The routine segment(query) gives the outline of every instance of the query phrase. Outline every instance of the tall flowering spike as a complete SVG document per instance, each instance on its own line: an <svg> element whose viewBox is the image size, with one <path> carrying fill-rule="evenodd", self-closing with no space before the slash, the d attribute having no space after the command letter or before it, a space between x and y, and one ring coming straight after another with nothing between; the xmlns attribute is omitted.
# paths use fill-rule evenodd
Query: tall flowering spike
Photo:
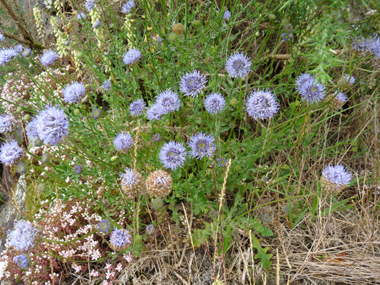
<svg viewBox="0 0 380 285"><path fill-rule="evenodd" d="M336 92L330 95L325 98L325 102L329 104L329 107L331 107L331 109L338 109L342 107L347 100L347 95L342 92L338 90Z"/></svg>
<svg viewBox="0 0 380 285"><path fill-rule="evenodd" d="M174 112L179 110L180 106L180 101L178 95L173 91L169 89L160 93L156 99L157 104L161 105L165 113Z"/></svg>
<svg viewBox="0 0 380 285"><path fill-rule="evenodd" d="M63 141L68 134L69 123L68 119L63 110L56 107L50 106L40 112L37 118L37 130L39 138L44 141L44 143L49 145L54 146Z"/></svg>
<svg viewBox="0 0 380 285"><path fill-rule="evenodd" d="M229 10L227 10L224 12L223 19L224 19L228 20L231 16L231 14Z"/></svg>
<svg viewBox="0 0 380 285"><path fill-rule="evenodd" d="M55 51L51 50L45 50L43 54L40 59L41 64L46 67L46 66L53 65L55 61L59 58L59 56Z"/></svg>
<svg viewBox="0 0 380 285"><path fill-rule="evenodd" d="M15 222L14 229L8 233L9 243L9 245L14 247L18 250L22 252L29 251L34 246L35 240L38 234L38 230L35 228L33 226L29 221L20 220Z"/></svg>
<svg viewBox="0 0 380 285"><path fill-rule="evenodd" d="M211 157L215 151L216 147L214 143L214 138L210 135L208 135L202 132L201 132L196 135L192 135L191 139L190 137L190 142L188 143L192 150L191 149L190 155L198 159L201 159L206 156Z"/></svg>
<svg viewBox="0 0 380 285"><path fill-rule="evenodd" d="M95 5L95 0L87 0L85 3L85 7L88 11L92 11L94 9Z"/></svg>
<svg viewBox="0 0 380 285"><path fill-rule="evenodd" d="M16 256L13 258L13 260L20 268L24 269L29 265L29 261L27 256L23 254Z"/></svg>
<svg viewBox="0 0 380 285"><path fill-rule="evenodd" d="M123 58L123 62L128 65L128 64L132 64L137 62L141 57L141 51L137 49L130 49L129 51L124 54Z"/></svg>
<svg viewBox="0 0 380 285"><path fill-rule="evenodd" d="M122 6L122 8L121 12L124 13L129 13L134 6L135 6L135 2L131 0L130 0Z"/></svg>
<svg viewBox="0 0 380 285"><path fill-rule="evenodd" d="M323 170L322 175L321 182L323 187L327 189L329 191L338 193L343 190L344 187L349 184L352 178L352 175L349 170L345 169L345 167L341 165L337 165L335 166L329 165L328 167Z"/></svg>
<svg viewBox="0 0 380 285"><path fill-rule="evenodd" d="M1 48L0 51L0 64L1 66L5 66L12 58L18 55L17 51L11 48Z"/></svg>
<svg viewBox="0 0 380 285"><path fill-rule="evenodd" d="M109 90L110 89L112 85L110 80L106 80L105 83L104 81L101 87L105 90Z"/></svg>
<svg viewBox="0 0 380 285"><path fill-rule="evenodd" d="M208 95L205 100L204 102L205 108L209 113L214 115L220 112L225 108L226 102L225 98L220 94L218 93L213 93L209 95Z"/></svg>
<svg viewBox="0 0 380 285"><path fill-rule="evenodd" d="M14 118L11 116L6 114L2 114L1 116L0 114L0 134L7 133L11 132L13 129L15 125Z"/></svg>
<svg viewBox="0 0 380 285"><path fill-rule="evenodd" d="M161 120L161 118L165 113L165 111L162 106L156 103L154 105L149 108L148 109L146 114L148 119L152 121L157 120Z"/></svg>
<svg viewBox="0 0 380 285"><path fill-rule="evenodd" d="M79 100L83 98L85 94L85 86L80 82L73 82L65 87L63 90L63 98L65 102L70 104L79 102Z"/></svg>
<svg viewBox="0 0 380 285"><path fill-rule="evenodd" d="M226 70L230 77L235 78L243 78L248 75L249 71L250 71L251 63L250 59L242 53L236 53L232 55L227 59L226 66L225 65Z"/></svg>
<svg viewBox="0 0 380 285"><path fill-rule="evenodd" d="M274 94L268 89L264 90L257 90L254 92L250 93L250 95L246 102L246 108L249 116L253 117L256 120L260 119L262 120L275 117L273 116L278 112L279 108L279 104L276 102Z"/></svg>
<svg viewBox="0 0 380 285"><path fill-rule="evenodd" d="M170 194L172 190L172 186L173 182L171 177L170 174L165 171L161 170L157 170L151 173L150 173L148 177L146 182L146 186L148 194L152 196L157 198L161 197L165 197Z"/></svg>
<svg viewBox="0 0 380 285"><path fill-rule="evenodd" d="M132 137L129 133L119 133L115 138L113 141L114 144L117 150L122 151L120 152L125 153L129 150L134 146L134 141Z"/></svg>
<svg viewBox="0 0 380 285"><path fill-rule="evenodd" d="M128 168L126 168L124 173L121 174L121 179L122 177L121 184L122 189L127 195L128 196L137 196L141 195L145 193L145 182L143 177L140 173L135 170Z"/></svg>
<svg viewBox="0 0 380 285"><path fill-rule="evenodd" d="M102 220L98 223L98 227L99 231L101 231L103 233L107 233L109 231L110 227L110 222L109 224L108 220Z"/></svg>
<svg viewBox="0 0 380 285"><path fill-rule="evenodd" d="M201 75L199 71L195 70L195 71L188 73L185 74L181 79L180 88L181 92L185 94L187 96L191 96L194 98L206 87L205 85L207 81L206 77L203 75Z"/></svg>
<svg viewBox="0 0 380 285"><path fill-rule="evenodd" d="M129 109L130 112L133 117L135 117L139 116L143 114L146 107L146 103L141 99L137 99L130 104Z"/></svg>
<svg viewBox="0 0 380 285"><path fill-rule="evenodd" d="M187 153L185 147L181 144L177 142L173 141L169 141L171 142L164 144L160 151L159 157L162 164L167 168L174 170L179 167L183 166L186 159L186 155Z"/></svg>
<svg viewBox="0 0 380 285"><path fill-rule="evenodd" d="M0 162L5 164L6 166L11 165L15 163L22 157L23 153L24 153L23 148L18 145L17 141L13 140L11 140L8 142L3 143L0 147Z"/></svg>
<svg viewBox="0 0 380 285"><path fill-rule="evenodd" d="M113 250L118 251L125 250L131 243L131 236L128 230L124 229L114 229L116 230L112 231L110 238L110 245Z"/></svg>

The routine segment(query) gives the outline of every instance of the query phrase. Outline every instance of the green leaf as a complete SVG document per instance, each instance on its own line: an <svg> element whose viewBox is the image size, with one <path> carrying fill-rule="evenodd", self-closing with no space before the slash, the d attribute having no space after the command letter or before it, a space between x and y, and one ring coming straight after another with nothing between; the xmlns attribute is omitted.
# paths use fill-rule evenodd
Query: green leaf
<svg viewBox="0 0 380 285"><path fill-rule="evenodd" d="M269 247L263 248L262 248L260 243L258 239L252 234L252 245L258 252L254 257L254 259L261 259L261 262L260 260L259 265L263 265L264 269L269 270L270 267L272 263L270 260L273 255L274 254L269 254L266 252L270 249Z"/></svg>

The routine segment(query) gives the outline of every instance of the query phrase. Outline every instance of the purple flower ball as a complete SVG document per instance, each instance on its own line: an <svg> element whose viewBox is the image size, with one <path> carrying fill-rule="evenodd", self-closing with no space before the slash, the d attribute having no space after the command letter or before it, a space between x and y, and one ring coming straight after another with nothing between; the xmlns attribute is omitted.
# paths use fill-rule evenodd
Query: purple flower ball
<svg viewBox="0 0 380 285"><path fill-rule="evenodd" d="M95 0L87 0L85 3L85 7L88 11L92 11L94 9L95 5Z"/></svg>
<svg viewBox="0 0 380 285"><path fill-rule="evenodd" d="M35 228L33 226L29 221L20 220L15 222L14 229L8 233L9 243L9 245L14 247L18 250L22 252L24 252L30 250L34 245L35 240L38 234L38 230Z"/></svg>
<svg viewBox="0 0 380 285"><path fill-rule="evenodd" d="M223 19L224 19L228 20L231 16L231 14L229 10L227 10L224 12Z"/></svg>
<svg viewBox="0 0 380 285"><path fill-rule="evenodd" d="M0 147L0 162L5 164L6 166L11 165L17 161L23 154L24 153L23 148L18 145L17 141L13 140L8 141L10 142L4 142Z"/></svg>
<svg viewBox="0 0 380 285"><path fill-rule="evenodd" d="M21 162L17 165L16 169L17 173L21 174L25 173L26 169L26 165L22 162Z"/></svg>
<svg viewBox="0 0 380 285"><path fill-rule="evenodd" d="M110 80L106 80L105 83L104 81L101 87L105 90L109 90L110 89L112 85Z"/></svg>
<svg viewBox="0 0 380 285"><path fill-rule="evenodd" d="M74 172L77 174L80 174L82 171L82 167L78 165L77 164L74 168Z"/></svg>
<svg viewBox="0 0 380 285"><path fill-rule="evenodd" d="M344 77L346 83L352 85L354 84L356 79L355 78L354 76L350 76L349 74L345 74Z"/></svg>
<svg viewBox="0 0 380 285"><path fill-rule="evenodd" d="M39 116L35 117L26 125L26 133L29 139L30 140L34 140L39 138L38 130L37 125L38 127L38 117Z"/></svg>
<svg viewBox="0 0 380 285"><path fill-rule="evenodd" d="M210 135L208 135L202 132L201 132L196 135L192 135L191 139L190 137L190 142L188 143L192 150L191 149L190 155L198 159L201 159L206 156L211 157L215 151L216 147L214 143L214 138Z"/></svg>
<svg viewBox="0 0 380 285"><path fill-rule="evenodd" d="M128 1L128 2L123 5L121 12L124 13L129 13L134 6L135 6L135 2L131 0Z"/></svg>
<svg viewBox="0 0 380 285"><path fill-rule="evenodd" d="M291 37L292 39L292 34L288 33L283 33L282 36L283 41L289 41L290 39Z"/></svg>
<svg viewBox="0 0 380 285"><path fill-rule="evenodd" d="M12 58L18 55L18 54L14 49L10 48L1 48L0 51L0 64L1 66L5 66Z"/></svg>
<svg viewBox="0 0 380 285"><path fill-rule="evenodd" d="M130 104L129 109L130 112L133 117L135 117L139 116L143 114L146 107L146 106L145 102L141 99L137 99Z"/></svg>
<svg viewBox="0 0 380 285"><path fill-rule="evenodd" d="M124 54L123 58L123 62L128 65L128 64L132 64L137 62L141 57L141 51L137 49L130 49L129 51Z"/></svg>
<svg viewBox="0 0 380 285"><path fill-rule="evenodd" d="M108 220L104 219L102 220L98 223L98 227L99 231L103 232L101 233L106 233L108 232L110 228L110 224Z"/></svg>
<svg viewBox="0 0 380 285"><path fill-rule="evenodd" d="M221 167L225 167L227 163L227 160L224 158L218 158L217 161L218 161L218 165Z"/></svg>
<svg viewBox="0 0 380 285"><path fill-rule="evenodd" d="M20 268L24 269L28 266L29 262L29 261L26 255L22 254L21 255L15 256L13 259L13 260Z"/></svg>
<svg viewBox="0 0 380 285"><path fill-rule="evenodd" d="M30 48L26 48L22 53L23 56L25 57L29 57L31 55L32 51Z"/></svg>
<svg viewBox="0 0 380 285"><path fill-rule="evenodd" d="M340 101L340 103L344 104L347 100L348 96L347 98L347 95L342 92L338 90L338 91L335 92L335 99L339 101Z"/></svg>
<svg viewBox="0 0 380 285"><path fill-rule="evenodd" d="M248 75L249 71L250 71L251 63L250 59L242 53L236 53L232 55L227 59L226 66L225 65L226 70L230 77L235 78L243 78Z"/></svg>
<svg viewBox="0 0 380 285"><path fill-rule="evenodd" d="M102 21L98 20L94 23L93 28L95 29L99 28L101 26L101 22Z"/></svg>
<svg viewBox="0 0 380 285"><path fill-rule="evenodd" d="M157 120L161 120L161 117L165 114L165 110L162 107L162 106L156 103L154 105L150 107L147 111L147 118L152 121Z"/></svg>
<svg viewBox="0 0 380 285"><path fill-rule="evenodd" d="M86 20L87 17L85 13L81 12L77 14L76 18L79 20Z"/></svg>
<svg viewBox="0 0 380 285"><path fill-rule="evenodd" d="M279 104L276 102L275 97L269 89L264 90L257 90L254 92L250 93L250 95L246 102L246 108L249 116L253 117L256 120L260 119L263 120L269 118L273 118L276 113L278 112L279 108Z"/></svg>
<svg viewBox="0 0 380 285"><path fill-rule="evenodd" d="M323 170L322 175L331 183L336 185L336 189L338 189L342 187L342 186L349 185L350 182L352 178L352 175L349 170L345 169L345 167L341 165L337 165L335 166L329 165L328 167Z"/></svg>
<svg viewBox="0 0 380 285"><path fill-rule="evenodd" d="M127 245L131 243L131 235L130 235L128 230L120 229L114 229L114 231L112 231L110 238L110 243L111 241L112 245L118 248L122 248L127 246Z"/></svg>
<svg viewBox="0 0 380 285"><path fill-rule="evenodd" d="M200 74L200 72L195 70L195 71L187 73L183 76L181 77L180 90L183 93L187 96L192 96L194 99L196 95L197 95L202 92L202 90L206 87L205 85L207 81L206 77L205 76Z"/></svg>
<svg viewBox="0 0 380 285"><path fill-rule="evenodd" d="M178 168L183 166L186 159L186 155L187 153L185 147L181 144L177 142L173 141L168 142L170 143L165 143L161 149L160 152L159 157L162 164L167 168L174 170Z"/></svg>
<svg viewBox="0 0 380 285"><path fill-rule="evenodd" d="M12 131L14 123L13 122L13 117L10 117L12 116L6 114L2 114L1 116L0 114L0 134Z"/></svg>
<svg viewBox="0 0 380 285"><path fill-rule="evenodd" d="M43 54L40 59L41 64L46 67L47 66L54 64L54 63L59 57L59 56L55 51L51 50L45 50Z"/></svg>
<svg viewBox="0 0 380 285"><path fill-rule="evenodd" d="M55 107L48 106L48 107L40 112L37 117L36 126L37 132L40 139L44 141L44 143L49 145L54 146L63 141L68 134L69 122L67 117L62 109Z"/></svg>
<svg viewBox="0 0 380 285"><path fill-rule="evenodd" d="M121 182L122 185L127 186L131 188L135 185L137 185L141 182L138 176L136 176L135 172L133 169L127 168L126 167L125 172L120 175L122 179Z"/></svg>
<svg viewBox="0 0 380 285"><path fill-rule="evenodd" d="M310 77L304 76L306 77L302 80L297 80L296 84L302 81L297 87L301 96L302 99L308 104L310 104L318 102L325 98L325 88L323 84L317 83L315 78L314 77Z"/></svg>
<svg viewBox="0 0 380 285"><path fill-rule="evenodd" d="M95 119L99 118L102 112L100 109L96 108L94 108L93 112L92 110L92 115L94 119Z"/></svg>
<svg viewBox="0 0 380 285"><path fill-rule="evenodd" d="M79 102L79 100L83 98L85 94L85 86L80 82L73 82L65 87L63 90L63 99L65 102L70 104Z"/></svg>
<svg viewBox="0 0 380 285"><path fill-rule="evenodd" d="M134 141L132 137L129 133L121 133L117 135L113 141L114 144L117 150L122 151L128 150L132 148L134 145Z"/></svg>
<svg viewBox="0 0 380 285"><path fill-rule="evenodd" d="M225 98L220 94L218 93L213 93L209 95L208 95L205 100L204 102L205 108L209 113L214 115L220 112L225 108L226 102Z"/></svg>
<svg viewBox="0 0 380 285"><path fill-rule="evenodd" d="M157 142L161 141L161 137L160 134L155 134L152 136L152 140L156 142Z"/></svg>
<svg viewBox="0 0 380 285"><path fill-rule="evenodd" d="M178 95L173 91L169 89L160 93L156 99L156 103L162 106L163 111L164 109L165 114L170 112L174 112L179 110L180 106L180 101Z"/></svg>

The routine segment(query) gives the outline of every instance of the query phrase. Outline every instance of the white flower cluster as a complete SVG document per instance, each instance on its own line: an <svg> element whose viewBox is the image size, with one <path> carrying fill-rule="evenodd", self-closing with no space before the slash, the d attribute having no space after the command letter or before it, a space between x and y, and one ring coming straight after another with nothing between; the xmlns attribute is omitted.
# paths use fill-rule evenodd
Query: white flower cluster
<svg viewBox="0 0 380 285"><path fill-rule="evenodd" d="M57 49L56 49L59 56L62 58L62 57L67 55L68 54L68 50L66 44L65 45L66 39L65 34L61 31L58 25L56 16L55 18L53 15L50 19L50 22L54 30L54 33L56 37L56 43Z"/></svg>

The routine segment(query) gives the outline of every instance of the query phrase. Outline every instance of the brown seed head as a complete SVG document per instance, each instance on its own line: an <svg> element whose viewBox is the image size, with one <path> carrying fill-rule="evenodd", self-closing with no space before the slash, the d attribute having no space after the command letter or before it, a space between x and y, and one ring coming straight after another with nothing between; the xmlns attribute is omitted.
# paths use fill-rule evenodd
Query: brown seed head
<svg viewBox="0 0 380 285"><path fill-rule="evenodd" d="M165 171L161 170L157 170L149 174L146 183L147 192L152 196L155 197L164 197L168 195L171 192L172 188L172 179L170 175L170 174Z"/></svg>

